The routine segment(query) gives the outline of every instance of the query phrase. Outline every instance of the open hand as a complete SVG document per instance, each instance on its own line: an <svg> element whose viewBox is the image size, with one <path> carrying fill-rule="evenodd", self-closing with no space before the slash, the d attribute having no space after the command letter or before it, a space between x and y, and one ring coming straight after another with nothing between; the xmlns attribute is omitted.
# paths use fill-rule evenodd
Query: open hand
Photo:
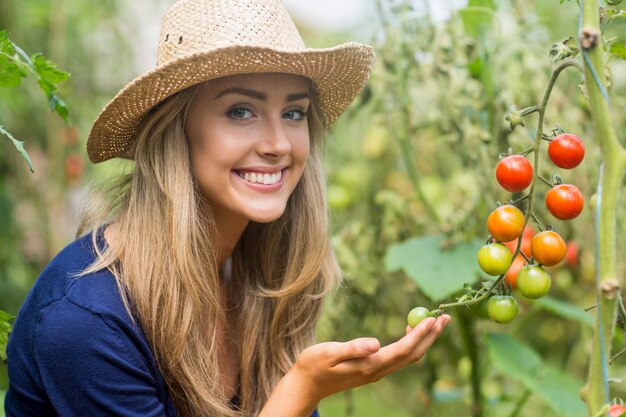
<svg viewBox="0 0 626 417"><path fill-rule="evenodd" d="M289 374L290 378L300 389L300 393L308 395L311 401L317 401L335 393L377 381L389 374L420 360L441 333L446 325L450 320L450 316L444 314L438 318L428 318L424 320L413 329L407 326L406 335L396 342L386 346L382 347L376 338L360 338L345 342L327 342L314 345L306 349L301 353Z"/></svg>

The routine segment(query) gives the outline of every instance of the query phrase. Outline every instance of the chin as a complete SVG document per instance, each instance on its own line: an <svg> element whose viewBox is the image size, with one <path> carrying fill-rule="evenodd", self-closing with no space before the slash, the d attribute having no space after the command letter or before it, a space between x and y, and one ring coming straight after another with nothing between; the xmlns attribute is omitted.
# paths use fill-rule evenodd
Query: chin
<svg viewBox="0 0 626 417"><path fill-rule="evenodd" d="M269 223L277 220L284 214L285 208L284 206L281 210L270 210L266 212L259 210L252 214L248 216L249 220L256 223Z"/></svg>

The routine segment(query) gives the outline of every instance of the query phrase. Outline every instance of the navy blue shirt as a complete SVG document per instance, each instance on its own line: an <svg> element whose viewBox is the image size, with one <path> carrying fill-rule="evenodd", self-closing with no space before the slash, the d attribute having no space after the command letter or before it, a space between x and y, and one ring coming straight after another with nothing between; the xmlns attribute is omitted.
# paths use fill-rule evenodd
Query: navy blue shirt
<svg viewBox="0 0 626 417"><path fill-rule="evenodd" d="M158 369L149 344L142 330L131 319L123 304L113 275L107 269L76 278L77 274L95 261L95 254L90 234L72 243L56 256L40 275L21 308L7 346L9 385L5 400L6 417L44 417L48 416L71 417L98 416L151 417L175 417L176 412L163 378Z"/></svg>

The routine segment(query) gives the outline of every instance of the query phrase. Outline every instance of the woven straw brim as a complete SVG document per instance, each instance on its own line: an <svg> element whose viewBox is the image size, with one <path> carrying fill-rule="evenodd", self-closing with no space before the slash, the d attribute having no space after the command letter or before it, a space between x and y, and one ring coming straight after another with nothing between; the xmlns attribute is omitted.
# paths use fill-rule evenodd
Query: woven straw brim
<svg viewBox="0 0 626 417"><path fill-rule="evenodd" d="M280 73L300 75L309 78L314 82L328 128L359 94L369 77L374 60L374 52L370 46L354 43L347 43L332 48L322 49L308 49L301 51L278 51L262 47L236 46L196 53L166 63L137 78L121 90L106 106L98 116L90 132L87 144L87 151L91 161L97 163L119 156L132 158L133 143L138 129L149 110L168 97L188 87L209 80L231 75L254 73Z"/></svg>

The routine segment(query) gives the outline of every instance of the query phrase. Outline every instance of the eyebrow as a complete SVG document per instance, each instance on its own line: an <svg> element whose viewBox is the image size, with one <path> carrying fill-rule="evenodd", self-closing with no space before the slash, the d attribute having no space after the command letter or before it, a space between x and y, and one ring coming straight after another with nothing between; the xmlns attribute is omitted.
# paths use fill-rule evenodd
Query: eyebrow
<svg viewBox="0 0 626 417"><path fill-rule="evenodd" d="M266 101L268 96L264 93L257 91L239 87L230 87L221 91L215 98L216 99L228 94L239 94L251 97L259 100ZM299 93L294 93L286 95L286 101L289 102L295 101L306 98L310 99L310 94L307 92L303 92Z"/></svg>

